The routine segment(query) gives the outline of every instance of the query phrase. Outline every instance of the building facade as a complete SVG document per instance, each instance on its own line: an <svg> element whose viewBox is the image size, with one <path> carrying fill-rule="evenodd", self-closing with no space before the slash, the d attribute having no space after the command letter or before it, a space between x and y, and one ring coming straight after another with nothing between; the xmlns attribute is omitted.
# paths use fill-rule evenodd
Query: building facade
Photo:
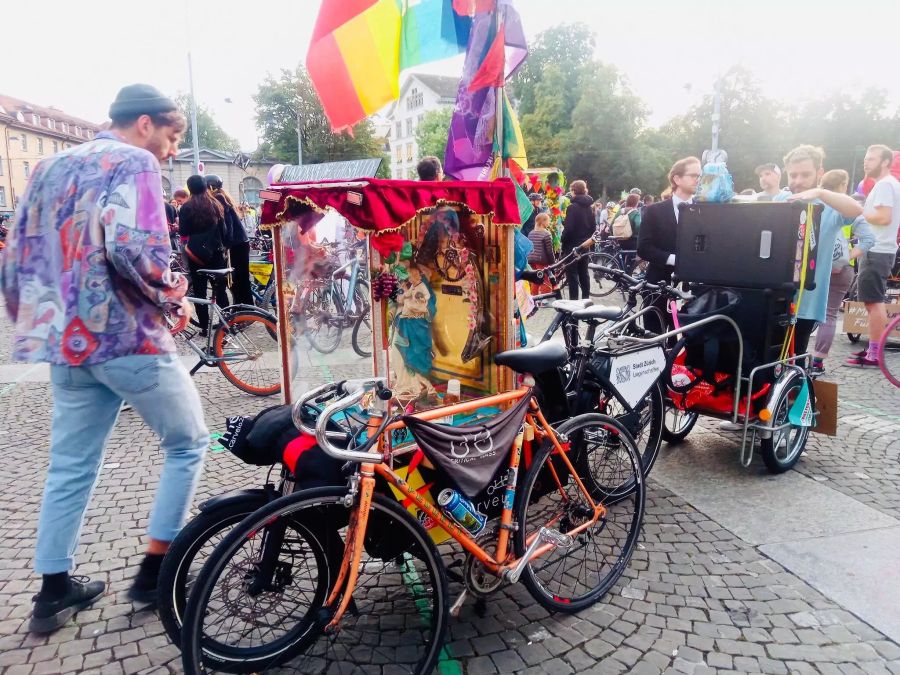
<svg viewBox="0 0 900 675"><path fill-rule="evenodd" d="M246 202L255 206L259 204L259 190L265 188L269 169L278 162L274 160L251 161L247 168L243 169L235 163L235 155L226 152L201 148L199 155L204 175L217 175L222 179L224 188L237 203ZM171 198L173 190L181 188L185 189L187 178L194 173L193 158L193 149L187 148L179 151L177 157L168 162L162 162L161 169L163 190L167 197Z"/></svg>
<svg viewBox="0 0 900 675"><path fill-rule="evenodd" d="M40 160L65 149L92 139L102 129L101 125L74 117L54 108L45 107L0 94L0 214L12 213L22 195L33 170Z"/></svg>
<svg viewBox="0 0 900 675"><path fill-rule="evenodd" d="M390 110L387 116L390 123L389 135L392 179L417 179L416 166L420 158L416 135L416 130L427 112L444 107L450 107L454 105L459 82L457 78L433 75L415 74L408 77L401 88L399 97Z"/></svg>

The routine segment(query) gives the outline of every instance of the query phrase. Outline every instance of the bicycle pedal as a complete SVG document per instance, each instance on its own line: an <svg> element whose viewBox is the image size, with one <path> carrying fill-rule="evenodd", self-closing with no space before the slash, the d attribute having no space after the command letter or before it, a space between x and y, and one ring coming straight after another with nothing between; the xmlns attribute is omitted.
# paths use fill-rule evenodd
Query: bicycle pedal
<svg viewBox="0 0 900 675"><path fill-rule="evenodd" d="M574 543L574 539L572 536L563 533L551 528L540 528L539 537L542 543L548 543L560 548L570 548Z"/></svg>

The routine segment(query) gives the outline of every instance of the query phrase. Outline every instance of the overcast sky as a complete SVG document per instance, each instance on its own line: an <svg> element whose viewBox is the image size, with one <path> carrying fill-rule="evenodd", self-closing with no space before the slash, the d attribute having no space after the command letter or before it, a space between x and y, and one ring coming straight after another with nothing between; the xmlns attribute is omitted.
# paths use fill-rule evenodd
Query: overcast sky
<svg viewBox="0 0 900 675"><path fill-rule="evenodd" d="M173 95L188 88L187 50L192 50L196 100L213 110L219 123L247 149L254 149L257 139L252 96L266 74L293 67L304 58L320 0L217 1L171 0L164 2L127 2L107 0L38 0L2 3L4 67L0 68L0 92L42 105L53 105L71 114L101 123L120 85L141 81L151 83ZM828 0L758 0L738 3L731 0L516 0L529 38L552 24L582 22L598 34L597 57L619 67L652 110L651 122L657 124L680 112L710 90L717 73L738 62L758 75L767 94L786 101L826 91L860 92L871 84L888 89L894 105L900 105L900 0L869 0L860 4ZM423 68L440 74L458 74L459 61Z"/></svg>

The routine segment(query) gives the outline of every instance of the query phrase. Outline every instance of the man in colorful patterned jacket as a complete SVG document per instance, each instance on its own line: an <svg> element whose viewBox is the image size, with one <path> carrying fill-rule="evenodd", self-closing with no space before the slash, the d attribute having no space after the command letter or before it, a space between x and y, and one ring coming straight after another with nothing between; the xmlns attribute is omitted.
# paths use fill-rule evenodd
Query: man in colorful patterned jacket
<svg viewBox="0 0 900 675"><path fill-rule="evenodd" d="M185 521L209 441L199 395L178 356L162 312L184 313L187 281L168 269L170 246L164 211L159 162L175 155L186 122L174 102L146 84L123 87L110 109L111 128L87 142L40 161L30 180L0 263L0 283L14 328L13 359L28 362L49 362L54 404L50 440L50 458L38 527L34 571L44 576L41 590L35 597L30 629L41 634L55 630L102 595L106 584L70 575L86 509L122 402L127 402L159 436L165 459L149 523L149 548L128 595L137 602L154 600L159 566L167 547Z"/></svg>

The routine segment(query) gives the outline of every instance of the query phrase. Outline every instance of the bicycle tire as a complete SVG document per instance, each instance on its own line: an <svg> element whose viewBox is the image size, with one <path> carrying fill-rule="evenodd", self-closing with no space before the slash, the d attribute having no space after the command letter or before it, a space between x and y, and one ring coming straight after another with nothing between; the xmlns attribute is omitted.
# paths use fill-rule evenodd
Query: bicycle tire
<svg viewBox="0 0 900 675"><path fill-rule="evenodd" d="M567 550L555 549L527 564L521 580L536 601L548 610L565 613L574 613L596 603L610 590L623 574L636 547L642 525L645 500L645 488L637 448L623 426L613 418L595 412L573 417L558 427L557 433L570 439L570 457L582 480L586 480L584 457L594 454L599 448L588 445L602 439L608 440L603 453L608 458L613 452L625 468L620 476L608 478L605 484L595 478L590 486L585 484L593 499L607 507L607 514L590 528L575 536L573 546ZM540 450L536 453L517 493L516 515L519 526L514 539L516 557L525 555L530 536L545 523L566 523L575 527L587 520L591 512L576 484L567 478L563 486L561 476L572 476L560 459L554 459L555 447L546 440ZM563 563L570 559L575 562L570 550L577 554L602 537L610 535L620 526L624 526L624 540L609 565L605 564L607 556L603 557L604 567L608 567L606 574L599 575L595 584L582 569L573 578L570 572L561 570ZM584 592L576 593L563 589L563 584L568 579L585 588ZM553 497L570 488L569 492L561 498L558 506L553 505ZM539 507L547 510L549 519L538 513ZM581 557L587 565L587 552ZM588 428L594 436L589 438Z"/></svg>
<svg viewBox="0 0 900 675"><path fill-rule="evenodd" d="M895 347L891 349L888 348L889 337L900 324L900 315L897 315L888 323L881 339L881 347L879 351L880 357L880 369L889 382L894 386L900 388L900 351Z"/></svg>
<svg viewBox="0 0 900 675"><path fill-rule="evenodd" d="M369 313L365 313L358 318L354 325L352 333L352 346L357 355L364 358L370 357L372 353L373 336L370 317Z"/></svg>
<svg viewBox="0 0 900 675"><path fill-rule="evenodd" d="M220 506L212 506L207 510L202 510L182 528L171 543L160 568L158 586L157 609L162 624L169 638L176 646L180 646L184 612L193 582L189 579L193 567L195 576L202 564L196 565L199 554L206 549L210 549L203 557L204 562L214 546L222 540L220 536L269 501L265 493L261 491L257 493L246 493L238 500L227 501Z"/></svg>
<svg viewBox="0 0 900 675"><path fill-rule="evenodd" d="M792 425L785 430L771 432L769 438L760 438L760 449L763 460L770 473L778 474L788 471L798 462L807 442L810 432L810 426ZM789 411L804 383L806 381L813 411L815 408L815 396L813 384L804 377L793 374L793 381L784 389L778 399L767 406L772 411L771 426L776 427L787 422ZM779 453L782 438L786 438L786 446L787 452L781 457Z"/></svg>
<svg viewBox="0 0 900 675"><path fill-rule="evenodd" d="M625 295L624 291L617 280L609 279L605 277L601 272L594 270L590 270L590 289L589 293L590 297L617 299L620 297L623 303L625 299ZM617 259L607 253L591 254L591 263L600 265L611 268L620 269L621 267Z"/></svg>
<svg viewBox="0 0 900 675"><path fill-rule="evenodd" d="M635 441L641 460L642 471L644 478L648 476L659 455L665 427L665 398L661 382L658 381L646 394L638 410L631 413L626 413L617 400L611 396L600 402L598 412L614 417L620 421Z"/></svg>
<svg viewBox="0 0 900 675"><path fill-rule="evenodd" d="M442 652L449 617L447 577L436 548L421 525L395 501L375 493L368 528L377 523L390 530L391 537L376 537L373 530L367 532L360 579L352 598L354 608L342 617L339 631L326 636L321 630L330 618L319 601L318 613L311 604L302 621L315 614L318 618L307 625L301 624L290 644L278 643L250 648L231 646L229 669L247 672L288 664L298 673L330 672L329 667L346 661L328 661L328 650L345 637L348 647L338 646L345 658L369 658L392 666L394 672L430 673ZM316 541L321 551L334 551L334 542L341 541L339 552L343 556L343 544L337 529L346 527L348 509L342 504L348 490L344 487L326 487L299 491L272 502L245 519L217 546L197 580L186 609L182 645L183 664L186 672L195 672L221 654L212 653L211 642L201 643L205 620L216 617L207 612L209 600L232 557L264 528L271 527L282 520L293 520L315 531ZM383 592L363 593L366 582L397 583L398 593L409 593L411 598L406 604L396 595ZM418 622L429 622L428 635L420 654L410 654L411 641ZM333 553L326 556L329 587L335 578ZM406 555L425 566L422 573L409 571ZM428 586L435 603L430 610L423 605ZM406 621L398 613L408 608L415 621ZM379 559L389 573L373 573ZM365 638L359 637L352 622L359 622ZM390 604L391 614L380 613L382 604Z"/></svg>
<svg viewBox="0 0 900 675"><path fill-rule="evenodd" d="M302 324L302 330L311 346L317 351L323 354L329 354L335 351L340 344L343 331L343 318L338 316L331 297L329 288L312 288L307 291L302 300L300 308L300 320ZM319 331L324 324L328 331L322 336Z"/></svg>
<svg viewBox="0 0 900 675"><path fill-rule="evenodd" d="M218 366L223 375L235 386L242 391L258 396L269 396L281 392L281 356L278 344L276 325L270 317L252 310L240 310L226 315L226 319L216 330L213 341L214 355L218 358L224 358L228 354L236 355L226 351L226 345L230 350L233 345L247 355L248 359L219 361Z"/></svg>
<svg viewBox="0 0 900 675"><path fill-rule="evenodd" d="M678 409L671 405L667 405L664 412L664 424L662 434L662 440L671 445L679 444L685 440L699 419L699 413L686 411Z"/></svg>
<svg viewBox="0 0 900 675"><path fill-rule="evenodd" d="M274 567L280 572L264 578L260 567L264 554L262 550L240 562L233 561L245 542L265 547L269 523L258 519L260 514L273 514L272 507L285 499L280 498L251 513L238 523L214 549L196 579L184 610L181 642L183 666L187 673L212 672L246 673L263 671L283 662L310 644L317 614L333 584L335 573L329 561L332 557L318 525L295 518L279 521L278 526L285 525ZM299 617L279 637L262 647L239 645L240 637L233 638L231 628L242 623L253 628L243 628L245 636L257 631L262 635L261 622L272 616L277 623L269 629L280 629L285 617L272 611L272 602L279 596L300 606L286 616ZM205 630L204 622L223 615L223 610L215 607L217 601L231 612L229 630L224 636ZM211 598L221 573L230 562L232 566L224 581L238 580L237 586L221 600ZM269 600L268 610L257 617L253 613L255 606ZM301 566L309 569L300 588L298 570ZM288 542L302 544L297 551L285 550ZM261 581L265 585L255 594L250 587ZM290 564L280 559L289 554ZM292 539L284 536L291 527Z"/></svg>

